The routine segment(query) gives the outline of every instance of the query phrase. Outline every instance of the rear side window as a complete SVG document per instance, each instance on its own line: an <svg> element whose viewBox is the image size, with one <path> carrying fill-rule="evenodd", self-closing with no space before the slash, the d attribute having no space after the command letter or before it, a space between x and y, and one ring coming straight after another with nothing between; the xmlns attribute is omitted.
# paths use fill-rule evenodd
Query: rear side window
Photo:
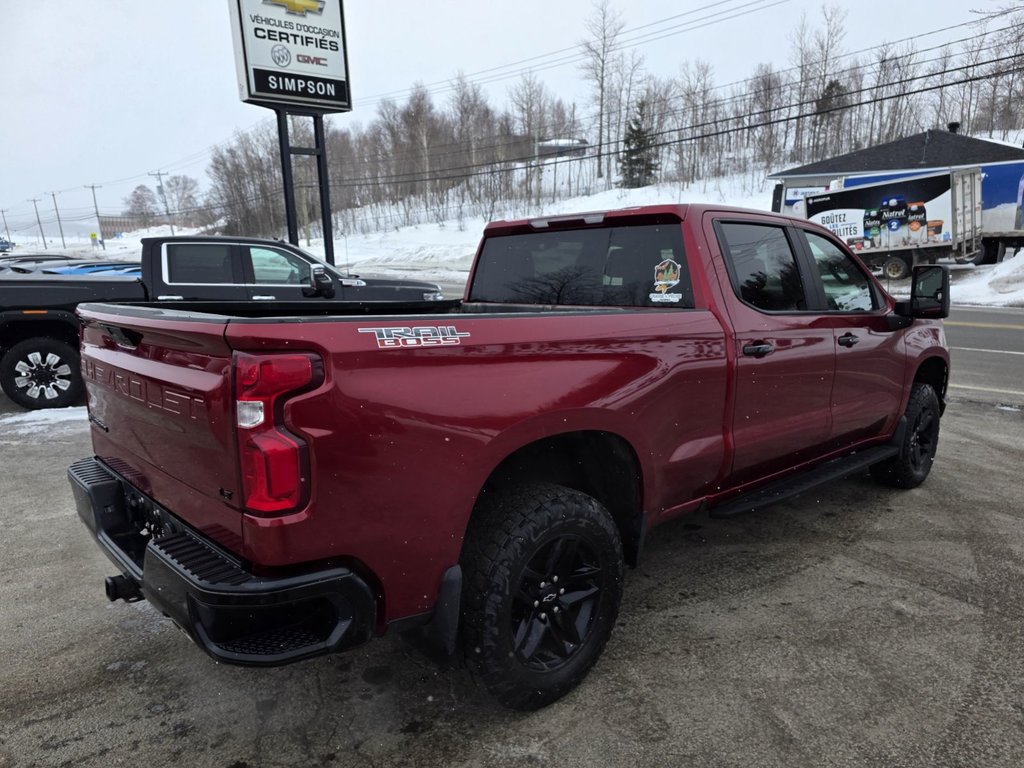
<svg viewBox="0 0 1024 768"><path fill-rule="evenodd" d="M549 305L693 308L692 288L684 256L680 224L659 224L586 229L545 231L486 238L478 263L470 296L470 301Z"/></svg>
<svg viewBox="0 0 1024 768"><path fill-rule="evenodd" d="M166 281L170 284L231 284L235 282L232 265L231 245L193 243L187 244L167 244L166 249Z"/></svg>
<svg viewBox="0 0 1024 768"><path fill-rule="evenodd" d="M741 300L759 310L774 312L802 311L808 309L806 294L796 259L783 228L769 225L720 222L718 228L721 248L728 265L735 292Z"/></svg>

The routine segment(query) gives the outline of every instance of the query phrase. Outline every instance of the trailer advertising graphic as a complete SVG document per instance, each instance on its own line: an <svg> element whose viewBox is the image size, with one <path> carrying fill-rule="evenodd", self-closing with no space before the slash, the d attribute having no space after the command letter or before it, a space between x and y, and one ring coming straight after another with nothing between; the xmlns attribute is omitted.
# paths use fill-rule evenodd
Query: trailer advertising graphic
<svg viewBox="0 0 1024 768"><path fill-rule="evenodd" d="M871 252L949 244L953 236L952 201L950 174L900 180L889 185L847 188L805 198L806 218L826 227L857 251Z"/></svg>
<svg viewBox="0 0 1024 768"><path fill-rule="evenodd" d="M328 112L348 111L351 107L341 0L229 0L235 43L236 62L241 100L268 106L293 107Z"/></svg>

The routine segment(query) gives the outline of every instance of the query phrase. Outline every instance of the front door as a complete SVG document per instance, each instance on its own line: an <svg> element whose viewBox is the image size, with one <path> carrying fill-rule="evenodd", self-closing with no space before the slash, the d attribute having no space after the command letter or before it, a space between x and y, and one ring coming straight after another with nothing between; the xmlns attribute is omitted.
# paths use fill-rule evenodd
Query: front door
<svg viewBox="0 0 1024 768"><path fill-rule="evenodd" d="M824 307L821 322L831 328L835 342L836 368L831 400L832 424L831 446L838 448L881 434L891 429L901 409L906 369L901 333L888 327L887 307L866 271L833 240L820 233L797 229L799 242L806 247L817 271L814 282L820 286Z"/></svg>
<svg viewBox="0 0 1024 768"><path fill-rule="evenodd" d="M298 255L282 249L264 245L243 244L241 248L249 282L249 298L254 300L273 301L300 301L307 300L302 290L310 285L310 263Z"/></svg>

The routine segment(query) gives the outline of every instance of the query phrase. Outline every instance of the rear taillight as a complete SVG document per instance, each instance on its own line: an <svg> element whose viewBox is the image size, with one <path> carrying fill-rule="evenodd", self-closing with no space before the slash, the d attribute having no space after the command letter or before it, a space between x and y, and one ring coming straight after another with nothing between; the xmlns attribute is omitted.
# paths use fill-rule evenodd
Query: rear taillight
<svg viewBox="0 0 1024 768"><path fill-rule="evenodd" d="M297 509L307 496L309 483L309 462L306 442L286 429L283 405L289 397L317 386L323 379L323 367L320 358L311 354L253 355L239 353L235 357L235 381L237 430L242 473L243 503L246 509L258 513L282 513Z"/></svg>

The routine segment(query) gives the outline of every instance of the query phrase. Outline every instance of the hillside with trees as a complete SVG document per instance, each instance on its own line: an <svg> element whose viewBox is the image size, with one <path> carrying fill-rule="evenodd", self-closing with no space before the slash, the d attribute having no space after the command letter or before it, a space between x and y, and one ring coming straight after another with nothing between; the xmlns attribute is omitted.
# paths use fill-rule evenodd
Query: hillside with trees
<svg viewBox="0 0 1024 768"><path fill-rule="evenodd" d="M590 93L585 103L570 101L552 92L536 72L525 70L508 90L505 104L494 104L478 81L457 74L443 98L419 83L404 102L384 99L365 125L337 117L328 121L327 142L335 232L371 232L425 222L530 215L548 201L603 191L615 185L634 186L668 182L684 185L728 175L744 175L752 188L762 186L768 173L958 122L963 133L1006 140L1024 121L1024 5L1018 3L947 30L918 29L913 36L854 50L844 31L846 12L827 5L815 19L804 16L788 35L786 60L757 64L745 80L719 84L710 63L681 60L677 73L650 73L621 12L608 0L598 0L585 24L586 37L578 42L577 68ZM264 125L215 148L207 170L208 190L200 203L192 186L180 195L164 184L170 213L212 223L227 234L278 235L285 229L276 127ZM300 225L307 237L317 235L320 206L313 158L297 156L293 160ZM160 212L166 201L140 186L125 203L126 210L146 217ZM312 127L307 118L292 118L293 144L312 146Z"/></svg>

